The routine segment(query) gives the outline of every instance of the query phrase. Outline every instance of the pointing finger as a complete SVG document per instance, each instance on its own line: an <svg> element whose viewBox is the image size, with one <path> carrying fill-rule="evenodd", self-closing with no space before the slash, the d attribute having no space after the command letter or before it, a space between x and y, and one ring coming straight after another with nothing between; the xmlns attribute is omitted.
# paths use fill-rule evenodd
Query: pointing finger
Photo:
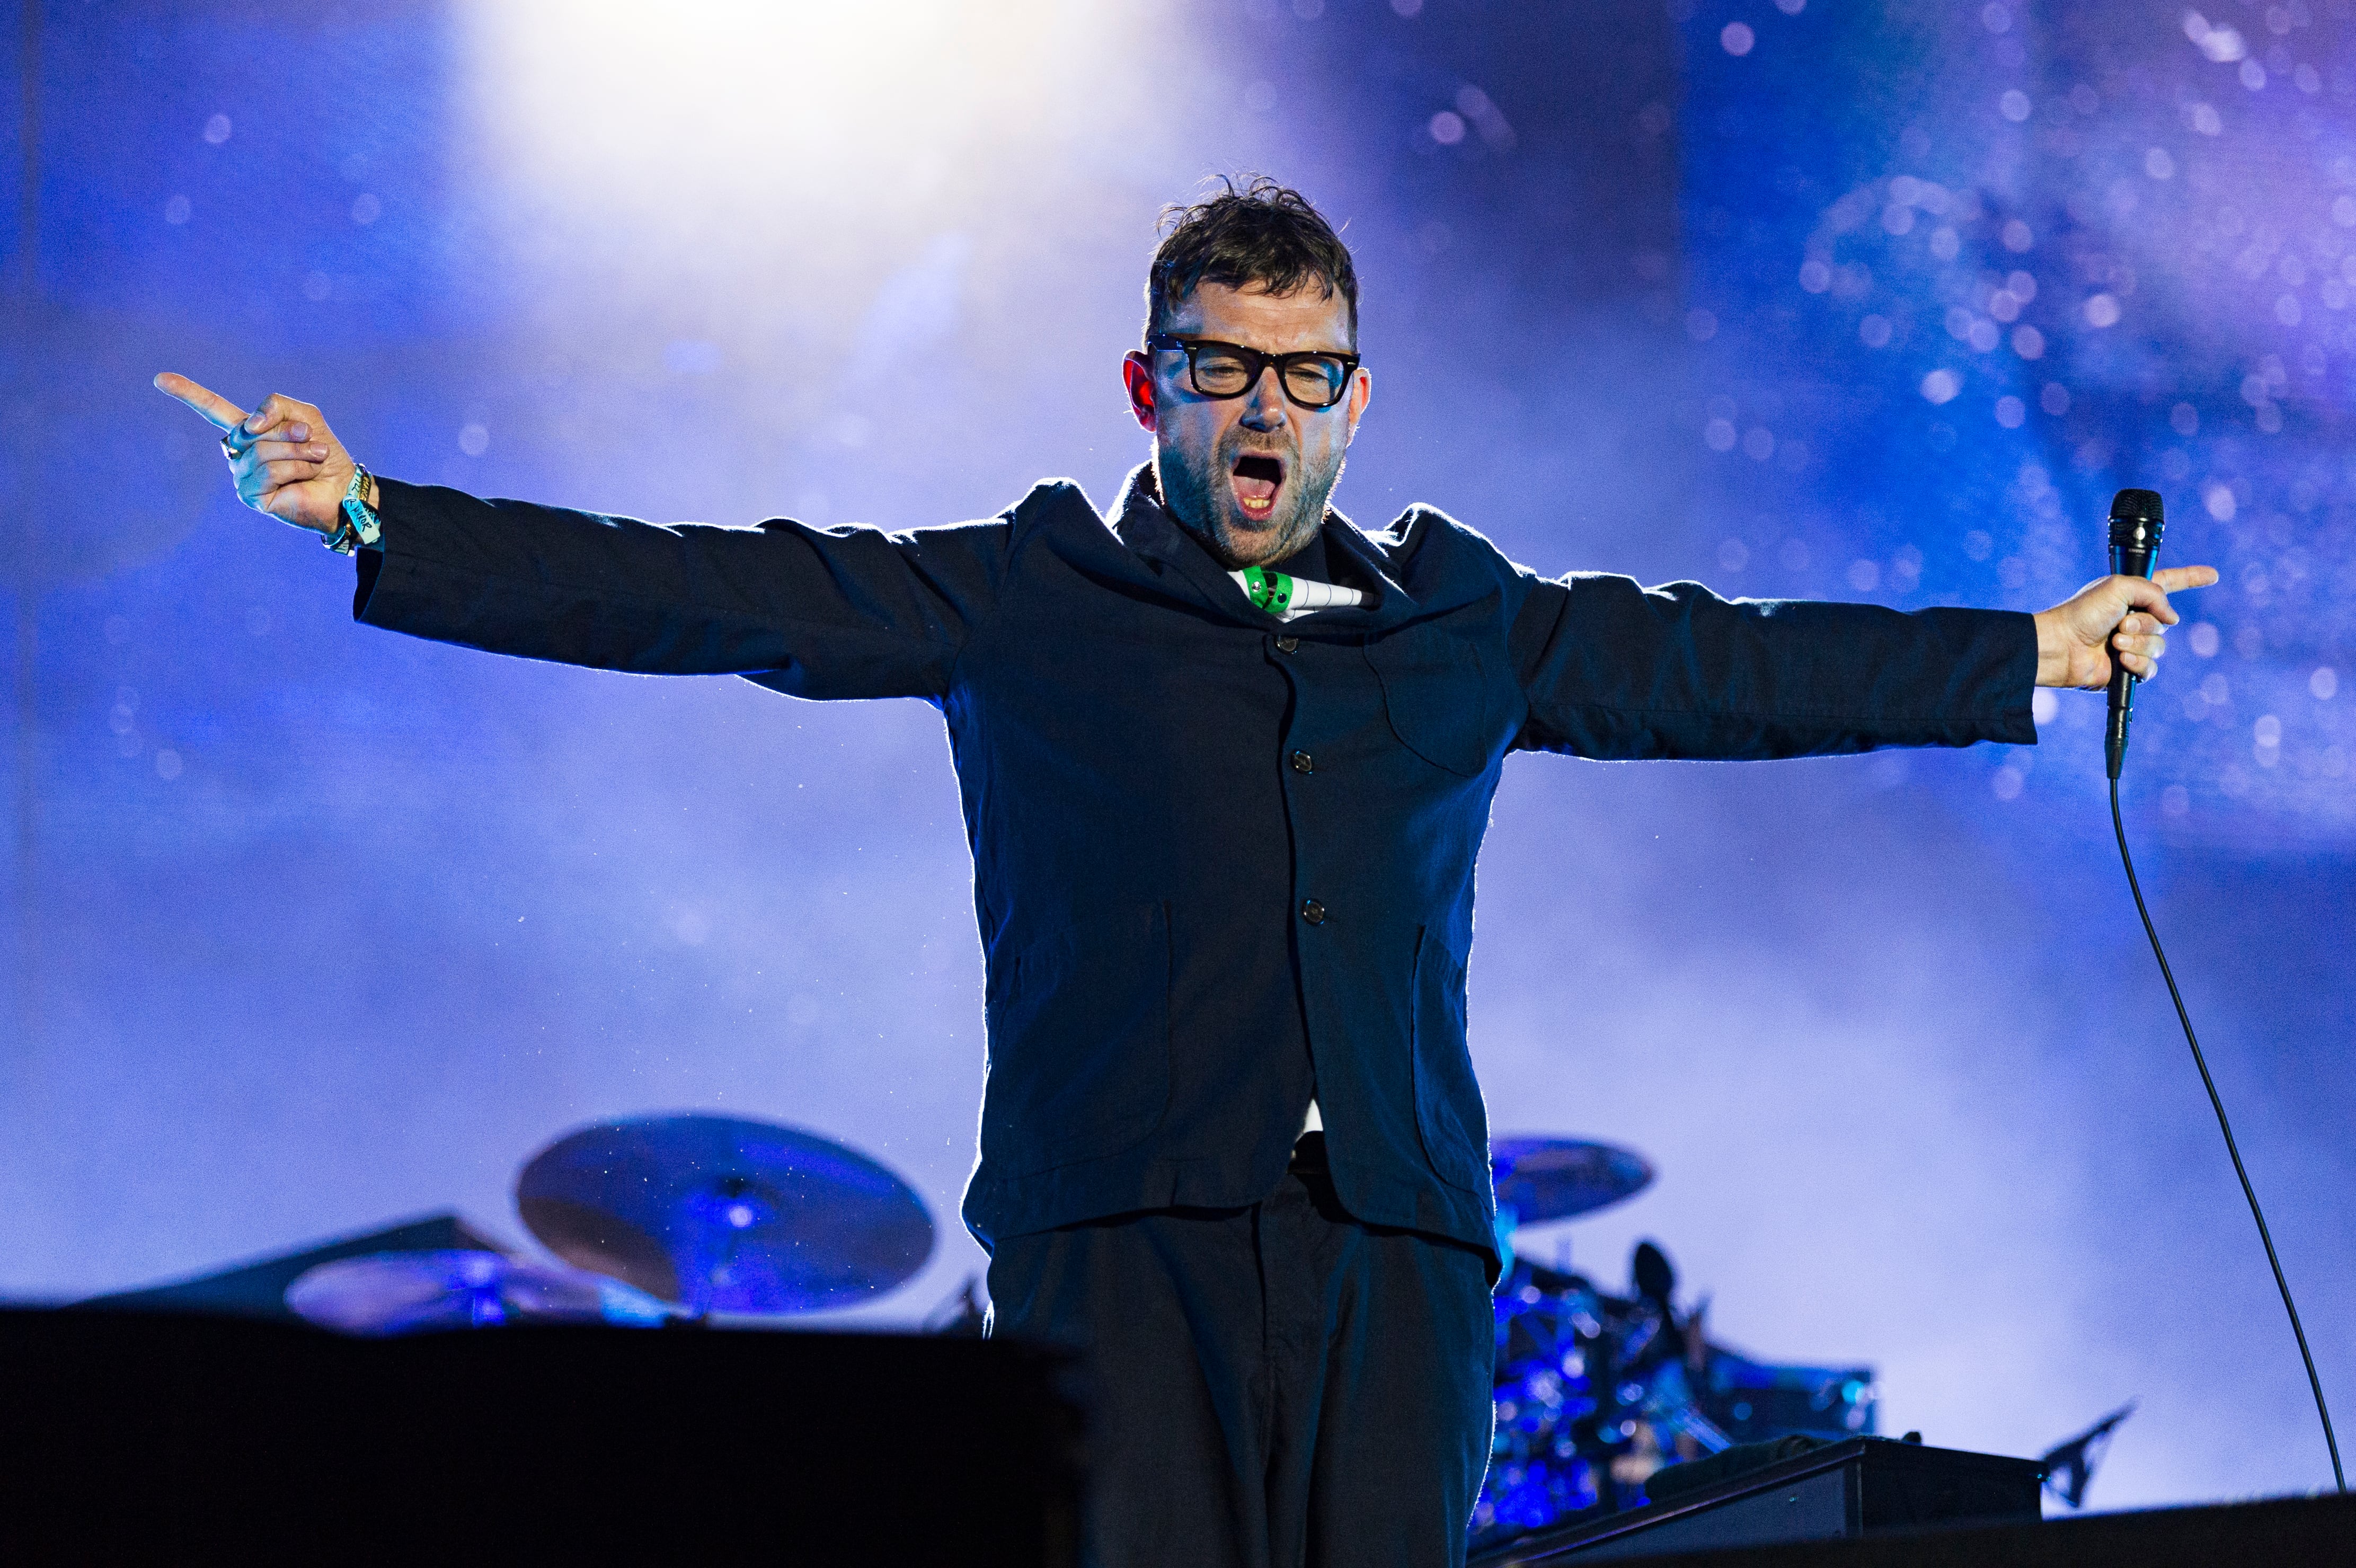
<svg viewBox="0 0 2356 1568"><path fill-rule="evenodd" d="M165 372L155 376L153 385L180 402L223 431L233 430L246 417L243 409L187 377L172 372Z"/></svg>
<svg viewBox="0 0 2356 1568"><path fill-rule="evenodd" d="M2166 593L2211 585L2219 581L2219 575L2214 568L2203 564L2164 569L2154 574L2151 580Z"/></svg>

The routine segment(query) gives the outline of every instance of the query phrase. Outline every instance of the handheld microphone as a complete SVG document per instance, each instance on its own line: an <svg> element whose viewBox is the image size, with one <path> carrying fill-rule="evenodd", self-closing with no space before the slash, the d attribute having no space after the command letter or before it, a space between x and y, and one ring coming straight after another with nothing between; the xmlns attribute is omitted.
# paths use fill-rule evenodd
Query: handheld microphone
<svg viewBox="0 0 2356 1568"><path fill-rule="evenodd" d="M2149 578L2159 552L2164 523L2164 508L2160 494L2148 489L2126 489L2115 492L2108 523L2111 574ZM2119 779L2126 748L2136 679L2120 663L2115 650L2111 652L2113 672L2109 685L2105 748L2106 774L2112 781Z"/></svg>
<svg viewBox="0 0 2356 1568"><path fill-rule="evenodd" d="M2120 774L2126 746L2135 679L2121 665L2113 648L2105 751L2111 812L2122 862L2136 908L2217 1120L2233 1165L2252 1213L2309 1380L2338 1490L2346 1495L2345 1475L2319 1377L2255 1191L2238 1150L2224 1107L2206 1062L2139 886L2128 848L2120 805ZM2152 490L2127 488L2115 493L2108 519L2111 574L2149 578L2159 550L2164 521L2162 498Z"/></svg>

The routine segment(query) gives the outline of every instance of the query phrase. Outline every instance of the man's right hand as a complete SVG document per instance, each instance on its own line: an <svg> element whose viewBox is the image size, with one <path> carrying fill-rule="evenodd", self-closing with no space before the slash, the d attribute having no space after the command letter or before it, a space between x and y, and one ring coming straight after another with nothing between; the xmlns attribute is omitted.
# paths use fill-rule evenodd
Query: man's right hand
<svg viewBox="0 0 2356 1568"><path fill-rule="evenodd" d="M273 394L250 414L228 400L181 375L166 371L154 379L156 388L186 404L220 430L239 497L246 505L299 527L332 536L340 525L342 501L356 465L315 406Z"/></svg>

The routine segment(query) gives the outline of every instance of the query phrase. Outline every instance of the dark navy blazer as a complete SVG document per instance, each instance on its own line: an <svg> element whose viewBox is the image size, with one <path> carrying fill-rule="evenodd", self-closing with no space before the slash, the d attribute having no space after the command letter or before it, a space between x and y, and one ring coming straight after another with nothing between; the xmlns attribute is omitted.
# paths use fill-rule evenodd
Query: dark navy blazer
<svg viewBox="0 0 2356 1568"><path fill-rule="evenodd" d="M978 1164L962 1210L981 1242L1129 1210L1253 1203L1279 1182L1312 1094L1320 1105L1337 1196L1355 1217L1490 1246L1493 1208L1484 1110L1466 1048L1465 990L1476 858L1506 752L1534 748L1601 758L1766 758L1902 746L2032 741L2033 626L2023 614L1795 602L1728 602L1690 583L1649 589L1617 575L1536 576L1450 517L1416 506L1379 535L1329 520L1329 557L1375 599L1285 625L1260 611L1160 505L1141 468L1108 526L1074 483L1045 481L994 520L900 533L771 521L751 530L641 521L382 481L383 553L364 553L355 615L371 625L523 657L646 673L734 673L805 699L921 697L943 711L962 795L987 972L988 1075Z"/></svg>

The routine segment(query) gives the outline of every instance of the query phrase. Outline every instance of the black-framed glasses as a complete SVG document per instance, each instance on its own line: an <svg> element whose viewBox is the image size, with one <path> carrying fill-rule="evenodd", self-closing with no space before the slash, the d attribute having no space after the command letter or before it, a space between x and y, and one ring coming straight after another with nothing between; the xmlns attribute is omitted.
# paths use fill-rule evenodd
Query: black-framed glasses
<svg viewBox="0 0 2356 1568"><path fill-rule="evenodd" d="M1244 396L1256 387L1265 369L1273 366L1285 394L1292 403L1310 410L1327 410L1343 400L1361 357L1321 350L1271 354L1230 342L1158 332L1148 335L1144 345L1149 350L1183 352L1187 357L1193 390L1208 399L1224 400Z"/></svg>

